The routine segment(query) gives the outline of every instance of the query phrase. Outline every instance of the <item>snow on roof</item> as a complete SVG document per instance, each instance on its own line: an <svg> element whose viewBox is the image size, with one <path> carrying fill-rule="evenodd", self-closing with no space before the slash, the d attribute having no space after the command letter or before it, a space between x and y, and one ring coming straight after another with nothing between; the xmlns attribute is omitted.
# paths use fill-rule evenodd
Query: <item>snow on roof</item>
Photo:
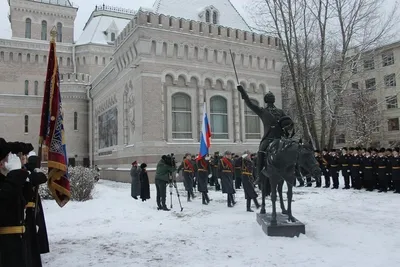
<svg viewBox="0 0 400 267"><path fill-rule="evenodd" d="M218 11L219 17L218 24L223 26L247 31L251 31L250 27L229 0L156 0L153 6L153 9L155 13L173 16L175 17L198 21L204 21L199 16L205 8L212 6Z"/></svg>
<svg viewBox="0 0 400 267"><path fill-rule="evenodd" d="M113 7L102 5L104 6L96 6L96 8L93 12L85 26L81 35L76 43L78 45L93 43L94 44L108 44L108 35L104 34L108 30L115 31L117 37L120 33L131 20L134 15L134 11L127 9Z"/></svg>
<svg viewBox="0 0 400 267"><path fill-rule="evenodd" d="M72 5L69 0L34 0L32 1L38 2L47 3L56 5L72 7Z"/></svg>

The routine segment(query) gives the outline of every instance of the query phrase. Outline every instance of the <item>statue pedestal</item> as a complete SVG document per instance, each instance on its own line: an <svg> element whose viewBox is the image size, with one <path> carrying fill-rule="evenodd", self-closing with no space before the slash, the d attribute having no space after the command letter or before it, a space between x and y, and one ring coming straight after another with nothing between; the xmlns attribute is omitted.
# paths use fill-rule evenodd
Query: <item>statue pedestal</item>
<svg viewBox="0 0 400 267"><path fill-rule="evenodd" d="M298 237L301 233L305 235L305 225L299 221L292 223L287 222L287 216L277 212L277 225L275 226L270 225L271 219L271 213L261 214L257 212L257 221L262 227L262 229L266 235L270 236L289 237L293 237L297 236Z"/></svg>

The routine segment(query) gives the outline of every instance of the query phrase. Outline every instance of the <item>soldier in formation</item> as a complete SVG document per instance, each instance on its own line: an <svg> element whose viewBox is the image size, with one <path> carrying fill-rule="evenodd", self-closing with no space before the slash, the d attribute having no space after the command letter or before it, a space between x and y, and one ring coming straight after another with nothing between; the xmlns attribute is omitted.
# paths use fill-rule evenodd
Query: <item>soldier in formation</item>
<svg viewBox="0 0 400 267"><path fill-rule="evenodd" d="M352 188L356 190L366 189L368 191L378 190L379 193L383 192L394 191L394 193L400 194L400 167L399 148L390 149L380 148L382 149L371 148L367 149L358 147L352 148L348 148L344 147L341 151L332 150L329 154L325 148L322 154L318 151L315 151L315 155L325 178L325 188L330 187L332 177L333 189L338 189L339 185L339 173L342 173L344 189L348 189Z"/></svg>

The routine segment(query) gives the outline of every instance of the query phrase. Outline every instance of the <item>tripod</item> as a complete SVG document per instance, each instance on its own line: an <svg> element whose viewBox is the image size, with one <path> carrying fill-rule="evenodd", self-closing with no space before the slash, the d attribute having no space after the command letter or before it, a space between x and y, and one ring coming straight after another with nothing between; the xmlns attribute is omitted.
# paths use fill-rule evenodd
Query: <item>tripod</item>
<svg viewBox="0 0 400 267"><path fill-rule="evenodd" d="M170 177L170 181L169 185L170 191L170 206L171 210L173 208L172 199L173 191L173 187L175 187L177 196L181 210L182 213L183 209L180 199L180 195L176 184L176 181L172 180L172 177Z"/></svg>

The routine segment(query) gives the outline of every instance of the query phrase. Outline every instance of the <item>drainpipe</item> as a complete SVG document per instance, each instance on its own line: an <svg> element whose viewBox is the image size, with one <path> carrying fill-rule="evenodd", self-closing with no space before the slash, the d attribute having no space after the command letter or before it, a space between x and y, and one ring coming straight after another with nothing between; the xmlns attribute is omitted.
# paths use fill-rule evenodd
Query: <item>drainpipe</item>
<svg viewBox="0 0 400 267"><path fill-rule="evenodd" d="M93 168L94 164L94 153L93 144L94 140L93 127L94 127L93 122L93 98L91 95L91 93L92 85L88 85L87 88L87 97L89 100L89 116L88 120L89 136L89 152L90 164Z"/></svg>

